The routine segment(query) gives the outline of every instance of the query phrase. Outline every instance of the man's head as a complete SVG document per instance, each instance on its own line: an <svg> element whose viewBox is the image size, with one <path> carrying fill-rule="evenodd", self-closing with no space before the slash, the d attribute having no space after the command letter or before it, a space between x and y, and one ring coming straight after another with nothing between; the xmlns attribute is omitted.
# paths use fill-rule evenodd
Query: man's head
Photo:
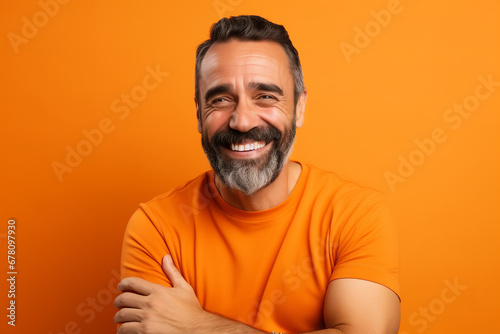
<svg viewBox="0 0 500 334"><path fill-rule="evenodd" d="M284 27L270 22L258 16L241 16L221 20L211 27L210 39L198 46L196 63L195 96L199 130L202 135L203 148L216 174L226 186L250 195L272 183L278 176L289 157L294 140L296 126L302 126L306 95L298 53L292 44Z"/></svg>

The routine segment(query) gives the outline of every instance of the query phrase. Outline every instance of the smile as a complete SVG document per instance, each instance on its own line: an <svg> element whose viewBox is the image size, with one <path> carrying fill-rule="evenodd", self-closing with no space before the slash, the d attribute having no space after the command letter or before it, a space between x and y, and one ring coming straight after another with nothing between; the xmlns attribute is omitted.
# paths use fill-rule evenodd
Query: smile
<svg viewBox="0 0 500 334"><path fill-rule="evenodd" d="M232 151L242 152L253 151L261 148L265 146L266 145L265 141L259 141L257 142L248 143L242 144L234 144L234 143L230 145Z"/></svg>

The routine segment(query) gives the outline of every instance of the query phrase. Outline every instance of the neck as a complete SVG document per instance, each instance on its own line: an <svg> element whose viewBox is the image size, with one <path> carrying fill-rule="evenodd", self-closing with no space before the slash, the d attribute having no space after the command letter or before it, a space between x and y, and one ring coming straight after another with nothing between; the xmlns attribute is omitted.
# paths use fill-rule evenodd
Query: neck
<svg viewBox="0 0 500 334"><path fill-rule="evenodd" d="M216 186L221 196L227 203L236 208L247 211L260 211L272 208L284 202L295 186L301 173L301 165L295 162L289 161L283 166L283 168L276 180L266 187L258 191L254 194L250 196L246 196L242 192L230 188L223 184L217 176L214 178Z"/></svg>

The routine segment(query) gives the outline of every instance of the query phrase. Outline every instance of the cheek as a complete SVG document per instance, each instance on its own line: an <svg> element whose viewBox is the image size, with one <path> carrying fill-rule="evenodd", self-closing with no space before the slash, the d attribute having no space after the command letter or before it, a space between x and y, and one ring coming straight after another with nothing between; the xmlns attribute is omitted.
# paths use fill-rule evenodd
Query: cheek
<svg viewBox="0 0 500 334"><path fill-rule="evenodd" d="M206 134L210 139L214 133L218 131L223 129L227 129L229 120L228 114L223 112L213 112L204 119L202 127L202 133Z"/></svg>
<svg viewBox="0 0 500 334"><path fill-rule="evenodd" d="M291 109L280 107L275 107L261 114L262 120L278 129L279 131L283 132L284 130L289 128L293 118L293 109Z"/></svg>

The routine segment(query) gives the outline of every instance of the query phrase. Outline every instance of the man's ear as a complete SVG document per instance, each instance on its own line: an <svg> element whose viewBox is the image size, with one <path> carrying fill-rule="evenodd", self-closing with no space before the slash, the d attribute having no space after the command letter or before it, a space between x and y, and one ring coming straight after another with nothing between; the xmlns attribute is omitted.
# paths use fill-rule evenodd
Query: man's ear
<svg viewBox="0 0 500 334"><path fill-rule="evenodd" d="M307 91L304 87L304 91L301 94L297 102L296 109L296 124L297 128L299 128L303 126L304 122L304 117L306 104L307 98Z"/></svg>
<svg viewBox="0 0 500 334"><path fill-rule="evenodd" d="M200 107L198 102L196 98L196 96L194 99L196 111L198 127L198 131L201 135L202 131L201 120L201 116Z"/></svg>

